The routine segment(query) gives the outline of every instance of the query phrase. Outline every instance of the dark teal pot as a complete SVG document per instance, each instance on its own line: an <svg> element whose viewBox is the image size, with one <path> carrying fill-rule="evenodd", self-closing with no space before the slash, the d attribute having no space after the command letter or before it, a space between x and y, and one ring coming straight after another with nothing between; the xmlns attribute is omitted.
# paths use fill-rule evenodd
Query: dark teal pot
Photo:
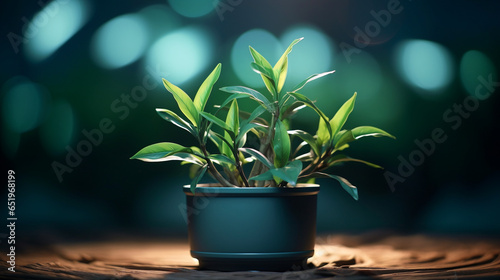
<svg viewBox="0 0 500 280"><path fill-rule="evenodd" d="M183 187L187 200L188 231L192 257L198 259L200 268L221 271L258 270L273 271L299 270L303 268L308 258L313 257L316 231L316 217L318 185L303 185L295 188L234 188L199 186L194 195L187 186Z"/></svg>

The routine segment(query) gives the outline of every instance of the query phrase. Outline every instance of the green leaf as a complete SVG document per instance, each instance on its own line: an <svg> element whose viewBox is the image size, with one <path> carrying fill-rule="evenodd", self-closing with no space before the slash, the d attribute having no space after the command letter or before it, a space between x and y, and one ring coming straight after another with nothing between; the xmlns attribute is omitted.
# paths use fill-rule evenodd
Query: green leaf
<svg viewBox="0 0 500 280"><path fill-rule="evenodd" d="M283 87L286 80L287 73L288 69L288 58L286 58L281 70L278 70L275 74L278 80L278 81L274 82L278 84L277 89L278 94L280 93Z"/></svg>
<svg viewBox="0 0 500 280"><path fill-rule="evenodd" d="M317 141L313 136L306 132L301 130L290 130L289 129L288 134L297 136L309 144L311 148L317 156L320 156L320 147L318 147L317 142Z"/></svg>
<svg viewBox="0 0 500 280"><path fill-rule="evenodd" d="M226 139L221 135L213 131L210 131L209 133L209 137L213 137L213 142L214 140L219 143L220 143L220 146L223 147L225 143L228 146L232 146L232 143ZM232 152L229 156L232 158ZM223 149L220 151L223 152Z"/></svg>
<svg viewBox="0 0 500 280"><path fill-rule="evenodd" d="M212 90L213 86L218 79L220 75L221 69L221 64L219 63L211 73L205 80L202 84L198 90L196 95L194 99L194 105L198 111L199 112L205 111L204 110L205 106Z"/></svg>
<svg viewBox="0 0 500 280"><path fill-rule="evenodd" d="M263 113L264 113L265 109L264 107L260 106L258 106L246 119L242 122L242 126L244 126L248 124L254 120L258 117ZM243 111L240 111L240 113L243 113Z"/></svg>
<svg viewBox="0 0 500 280"><path fill-rule="evenodd" d="M258 160L271 170L273 167L273 165L269 159L259 151L251 148L240 148L239 150L250 155Z"/></svg>
<svg viewBox="0 0 500 280"><path fill-rule="evenodd" d="M195 155L203 158L204 156L203 152L202 151L199 147L193 146L190 147L192 153Z"/></svg>
<svg viewBox="0 0 500 280"><path fill-rule="evenodd" d="M257 73L263 75L269 79L273 79L273 72L269 69L265 68L262 66L254 62L251 63L251 68Z"/></svg>
<svg viewBox="0 0 500 280"><path fill-rule="evenodd" d="M313 101L312 101L307 97L299 93L295 92L290 92L289 94L293 96L296 100L303 103L307 106L311 108L316 111L316 112L321 118L325 123L329 123L329 120L327 116L315 105ZM327 133L330 138L332 135L331 127L330 126L326 126L325 128Z"/></svg>
<svg viewBox="0 0 500 280"><path fill-rule="evenodd" d="M352 111L353 110L357 93L355 92L353 96L341 106L341 107L336 113L334 117L330 120L330 124L332 132L333 138L339 132L345 123L348 117Z"/></svg>
<svg viewBox="0 0 500 280"><path fill-rule="evenodd" d="M165 87L168 91L172 93L180 109L183 113L191 122L196 128L199 123L199 113L190 97L181 89L171 83L165 79L162 79Z"/></svg>
<svg viewBox="0 0 500 280"><path fill-rule="evenodd" d="M209 159L216 163L220 165L226 164L227 165L236 165L235 161L232 159L224 155L220 154L213 154L209 156Z"/></svg>
<svg viewBox="0 0 500 280"><path fill-rule="evenodd" d="M213 123L214 123L220 127L227 131L233 131L233 128L227 125L224 121L213 115L209 113L205 112L201 112L201 115L208 120Z"/></svg>
<svg viewBox="0 0 500 280"><path fill-rule="evenodd" d="M273 141L273 145L275 156L275 160L274 165L277 167L284 167L288 162L290 156L291 150L291 145L286 126L278 119L276 123L275 131L275 135Z"/></svg>
<svg viewBox="0 0 500 280"><path fill-rule="evenodd" d="M274 180L274 176L271 172L272 169L253 177L249 178L249 181L259 181Z"/></svg>
<svg viewBox="0 0 500 280"><path fill-rule="evenodd" d="M167 109L156 108L156 112L164 119L183 129L184 129L189 132L194 136L197 137L196 127L195 129L190 123L185 120L181 118L175 113Z"/></svg>
<svg viewBox="0 0 500 280"><path fill-rule="evenodd" d="M236 142L238 142L251 130L257 127L262 127L262 125L261 124L253 123L249 123L241 127L237 137L236 138Z"/></svg>
<svg viewBox="0 0 500 280"><path fill-rule="evenodd" d="M326 143L330 140L331 136L331 129L330 125L325 125L329 122L325 122L323 118L320 118L318 126L317 135L317 142L319 147L324 146L322 145Z"/></svg>
<svg viewBox="0 0 500 280"><path fill-rule="evenodd" d="M327 75L331 74L335 72L335 70L331 71L318 74L314 74L310 76L306 79L300 83L296 86L294 88L292 91L292 92L296 92L301 89L308 83L315 80Z"/></svg>
<svg viewBox="0 0 500 280"><path fill-rule="evenodd" d="M226 123L228 127L230 127L232 132L236 135L238 134L239 126L239 110L237 100L233 100L226 118Z"/></svg>
<svg viewBox="0 0 500 280"><path fill-rule="evenodd" d="M275 79L275 83L278 84L277 89L278 94L281 90L283 86L286 79L288 66L288 56L289 54L292 50L293 46L299 42L303 39L303 37L293 41L288 47L278 61L273 68L274 75Z"/></svg>
<svg viewBox="0 0 500 280"><path fill-rule="evenodd" d="M243 94L247 95L258 102L263 106L270 112L273 113L275 109L273 103L270 102L264 95L257 91L253 89L241 86L232 86L228 87L224 87L219 89L222 91L235 94L233 93Z"/></svg>
<svg viewBox="0 0 500 280"><path fill-rule="evenodd" d="M302 169L302 162L298 160L294 160L284 167L280 168L271 169L259 175L253 177L248 180L258 181L267 180L271 180L277 177L289 183L290 185L295 186L297 183L298 177Z"/></svg>
<svg viewBox="0 0 500 280"><path fill-rule="evenodd" d="M175 143L167 142L162 142L147 146L142 149L130 158L133 159L139 159L145 161L152 161L163 158L171 154L183 151L190 151L190 149L181 145Z"/></svg>
<svg viewBox="0 0 500 280"><path fill-rule="evenodd" d="M290 185L294 186L297 184L298 176L299 176L301 171L302 171L302 163L300 160L296 160L291 162L283 168L273 169L270 170L273 175L289 183Z"/></svg>
<svg viewBox="0 0 500 280"><path fill-rule="evenodd" d="M369 126L362 126L352 129L352 131L353 135L356 140L363 137L370 136L377 137L381 137L385 136L395 139L397 138L381 129L375 127Z"/></svg>
<svg viewBox="0 0 500 280"><path fill-rule="evenodd" d="M197 185L199 181L204 175L206 171L208 168L208 164L205 164L203 167L198 170L194 177L193 181L191 182L190 189L193 194L195 193L195 190Z"/></svg>
<svg viewBox="0 0 500 280"><path fill-rule="evenodd" d="M358 162L363 163L371 167L383 169L384 168L376 164L371 163L367 161L362 160L349 157L345 155L338 155L334 157L332 157L332 159L328 161L328 166L332 166L339 163L344 162Z"/></svg>
<svg viewBox="0 0 500 280"><path fill-rule="evenodd" d="M266 87L271 94L275 95L276 92L274 80L274 73L270 64L263 56L250 46L249 49L255 63L265 69L266 69L265 73L271 73L271 77L267 77L266 75L262 74L261 75Z"/></svg>
<svg viewBox="0 0 500 280"><path fill-rule="evenodd" d="M223 153L223 141L227 141L225 140L226 139L222 140L222 136L212 131L209 131L208 136L209 139L215 144L218 149L220 153Z"/></svg>
<svg viewBox="0 0 500 280"><path fill-rule="evenodd" d="M233 153L234 143L236 140L236 136L238 132L239 126L239 112L237 100L233 100L227 115L225 124L231 129L224 132L224 138L228 141L225 143L232 143L230 144L223 144L223 153L232 159L236 160Z"/></svg>
<svg viewBox="0 0 500 280"><path fill-rule="evenodd" d="M341 184L342 188L346 191L356 200L358 200L358 193L357 188L353 185L346 179L342 177L334 175L318 172L316 172L312 174L316 176L314 177L332 178L336 180Z"/></svg>
<svg viewBox="0 0 500 280"><path fill-rule="evenodd" d="M340 130L335 136L333 140L334 145L335 143L335 148L342 146L347 143L355 140L351 130Z"/></svg>
<svg viewBox="0 0 500 280"><path fill-rule="evenodd" d="M155 159L140 159L147 162L155 162L176 161L180 161L184 163L185 162L196 164L201 166L205 164L205 160L193 154L185 152L177 152L161 158Z"/></svg>
<svg viewBox="0 0 500 280"><path fill-rule="evenodd" d="M335 140L335 148L340 147L348 143L364 137L370 136L375 137L389 137L395 139L395 137L385 131L375 127L369 126L361 126L355 128L351 130L344 131L340 131L336 136L334 142Z"/></svg>

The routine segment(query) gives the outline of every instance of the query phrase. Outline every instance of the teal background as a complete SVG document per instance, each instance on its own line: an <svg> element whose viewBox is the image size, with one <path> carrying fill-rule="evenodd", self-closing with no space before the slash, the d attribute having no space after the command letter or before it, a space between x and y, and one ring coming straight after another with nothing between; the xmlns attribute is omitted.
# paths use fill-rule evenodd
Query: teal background
<svg viewBox="0 0 500 280"><path fill-rule="evenodd" d="M346 128L372 124L396 135L397 140L382 138L361 139L352 145L348 154L385 166L385 171L354 163L339 167L334 172L349 179L359 190L360 200L355 202L335 181L318 180L322 187L318 200L318 232L363 232L375 230L390 231L477 234L498 234L500 230L500 177L498 159L499 102L497 85L482 87L483 100L474 99L476 88L488 80L498 81L499 42L498 1L492 1L236 1L163 1L79 1L11 1L1 4L0 100L1 104L1 149L3 172L16 171L16 212L19 232L53 236L102 236L109 232L138 233L146 232L169 236L186 236L186 227L179 208L185 200L181 186L190 183L189 168L173 162L147 163L128 159L145 145L165 141L196 145L190 135L159 118L154 108L175 108L173 97L159 84L162 76L177 84L193 97L198 87L218 62L222 63L222 74L215 88L232 85L246 85L264 91L259 76L250 70L251 57L247 49L250 43L274 64L289 43L297 37L306 37L290 54L288 83L284 86L290 88L311 74L332 70L337 72L312 83L302 90L330 117L356 91L359 97ZM315 132L318 120L313 112L305 109L292 120L292 128ZM216 105L224 99L225 93L214 90L208 106ZM251 108L251 104L241 101L240 108ZM85 155L76 157L79 146Z"/></svg>

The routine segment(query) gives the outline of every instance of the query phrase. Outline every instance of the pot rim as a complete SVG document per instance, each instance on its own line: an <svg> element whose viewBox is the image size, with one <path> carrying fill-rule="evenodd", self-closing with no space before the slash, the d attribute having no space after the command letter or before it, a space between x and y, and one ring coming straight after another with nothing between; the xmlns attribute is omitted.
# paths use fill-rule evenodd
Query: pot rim
<svg viewBox="0 0 500 280"><path fill-rule="evenodd" d="M211 184L198 184L194 195L190 189L190 185L184 185L183 188L184 193L189 196L217 196L221 195L228 196L252 196L256 195L261 196L293 196L316 195L319 191L321 187L317 184L299 184L295 187L289 187L285 188L277 187L221 187L220 184L213 183Z"/></svg>

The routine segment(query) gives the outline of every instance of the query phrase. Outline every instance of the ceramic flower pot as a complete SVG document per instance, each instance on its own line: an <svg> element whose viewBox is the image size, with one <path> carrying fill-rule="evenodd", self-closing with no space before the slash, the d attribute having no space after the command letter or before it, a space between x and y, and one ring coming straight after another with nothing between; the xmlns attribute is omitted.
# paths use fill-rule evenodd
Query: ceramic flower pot
<svg viewBox="0 0 500 280"><path fill-rule="evenodd" d="M316 219L317 197L319 186L315 185L300 185L295 188L231 188L203 185L196 188L195 195L190 190L188 185L183 188L187 198L187 214L189 241L191 249L191 255L199 261L200 268L222 271L255 270L278 271L296 270L301 268L309 257L313 257L316 231Z"/></svg>

